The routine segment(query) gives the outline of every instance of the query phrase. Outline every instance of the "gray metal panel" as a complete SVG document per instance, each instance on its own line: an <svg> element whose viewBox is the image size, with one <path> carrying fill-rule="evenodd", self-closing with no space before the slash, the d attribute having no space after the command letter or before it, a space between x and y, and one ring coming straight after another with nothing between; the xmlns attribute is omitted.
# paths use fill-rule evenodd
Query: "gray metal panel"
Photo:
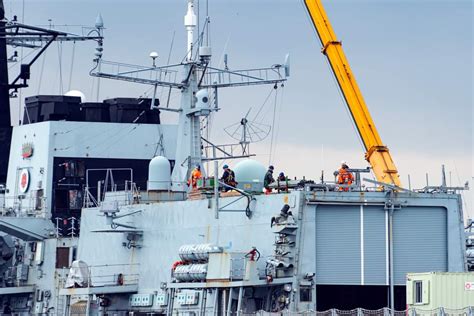
<svg viewBox="0 0 474 316"><path fill-rule="evenodd" d="M318 205L316 208L316 284L360 284L361 278L360 257L360 206L342 206Z"/></svg>
<svg viewBox="0 0 474 316"><path fill-rule="evenodd" d="M406 273L438 271L447 271L447 218L446 209L441 207L405 207L400 210L396 210L394 214L394 262L395 284L405 285L406 280Z"/></svg>
<svg viewBox="0 0 474 316"><path fill-rule="evenodd" d="M138 292L138 284L126 284L124 285L119 285L101 286L97 287L77 288L63 288L59 290L59 295L82 295L105 294L109 294L130 293L134 293Z"/></svg>
<svg viewBox="0 0 474 316"><path fill-rule="evenodd" d="M4 295L19 294L33 293L35 289L35 287L33 286L24 286L20 287L10 287L0 288L0 295Z"/></svg>
<svg viewBox="0 0 474 316"><path fill-rule="evenodd" d="M372 207L364 206L363 217L364 215L364 284L369 285L387 285L386 273L387 265L386 254L386 223L385 216L386 211L381 207Z"/></svg>
<svg viewBox="0 0 474 316"><path fill-rule="evenodd" d="M315 217L316 219L315 206L313 205L305 205L303 213L302 231L301 238L300 247L299 251L303 254L300 257L300 262L301 266L300 273L316 273L316 266L315 262L316 256L315 249L316 249L315 226Z"/></svg>

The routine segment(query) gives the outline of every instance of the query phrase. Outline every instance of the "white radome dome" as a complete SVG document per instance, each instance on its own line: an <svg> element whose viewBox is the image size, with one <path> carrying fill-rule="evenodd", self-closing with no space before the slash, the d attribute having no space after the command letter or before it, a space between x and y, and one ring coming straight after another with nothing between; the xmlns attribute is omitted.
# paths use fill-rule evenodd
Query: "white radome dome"
<svg viewBox="0 0 474 316"><path fill-rule="evenodd" d="M67 92L66 91L65 96L78 97L82 98L81 99L81 103L82 103L86 102L86 98L84 93L78 90L71 90Z"/></svg>
<svg viewBox="0 0 474 316"><path fill-rule="evenodd" d="M165 191L170 189L171 183L171 166L169 161L166 157L160 156L156 156L151 160L149 164L148 185L148 190L154 191L156 190L161 191Z"/></svg>
<svg viewBox="0 0 474 316"><path fill-rule="evenodd" d="M245 189L245 185L249 185L251 184L254 189L258 191L261 186L263 189L263 183L266 172L265 166L261 163L255 160L248 159L239 162L234 168L235 178L238 183L238 187Z"/></svg>

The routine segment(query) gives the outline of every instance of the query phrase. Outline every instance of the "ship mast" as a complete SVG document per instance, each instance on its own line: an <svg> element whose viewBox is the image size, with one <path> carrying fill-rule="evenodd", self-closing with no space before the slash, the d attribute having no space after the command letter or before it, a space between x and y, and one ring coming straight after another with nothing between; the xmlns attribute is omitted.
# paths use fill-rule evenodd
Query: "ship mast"
<svg viewBox="0 0 474 316"><path fill-rule="evenodd" d="M187 180L192 169L196 166L208 161L223 159L243 158L252 156L246 152L237 156L225 149L232 145L215 145L201 135L201 122L212 113L219 110L217 102L217 90L221 88L267 84L276 85L285 81L289 75L289 64L275 64L269 67L239 70L220 69L210 66L211 48L207 46L202 46L196 51L195 44L203 41L194 39L194 32L197 25L197 19L194 9L194 0L188 0L186 14L184 18L184 26L187 32L186 56L184 61L178 64L161 66L157 66L154 61L151 67L126 64L108 61L98 58L96 64L91 72L92 76L144 84L154 86L154 95L158 86L168 88L178 89L181 94L180 108L174 108L154 106L153 109L176 112L179 116L175 158L175 162L171 177L171 191L176 192L188 192ZM212 147L213 157L203 157L203 141L207 148ZM216 78L211 82L207 82L204 78Z"/></svg>
<svg viewBox="0 0 474 316"><path fill-rule="evenodd" d="M179 119L175 165L171 176L172 184L172 191L179 192L183 192L187 191L186 179L188 178L190 170L195 166L202 164L201 146L200 119L206 114L196 108L196 100L195 96L198 91L196 71L196 64L193 60L194 31L197 19L194 10L194 0L188 0L187 12L184 18L184 25L187 31L187 52L186 63L184 64L183 81L184 84L181 91L181 110L179 113Z"/></svg>
<svg viewBox="0 0 474 316"><path fill-rule="evenodd" d="M188 6L187 13L184 18L184 24L186 28L187 32L187 61L191 61L192 59L194 40L194 30L197 24L197 18L194 11L194 0L188 0Z"/></svg>

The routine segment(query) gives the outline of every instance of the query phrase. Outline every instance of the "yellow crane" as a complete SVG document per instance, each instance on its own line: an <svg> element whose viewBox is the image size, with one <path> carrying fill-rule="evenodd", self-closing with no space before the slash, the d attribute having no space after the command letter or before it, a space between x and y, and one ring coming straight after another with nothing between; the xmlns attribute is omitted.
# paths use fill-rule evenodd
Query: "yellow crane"
<svg viewBox="0 0 474 316"><path fill-rule="evenodd" d="M372 119L370 114L342 48L342 43L338 41L322 4L321 0L304 0L305 5L320 39L322 46L322 53L327 57L333 72L336 78L352 117L366 150L365 158L370 164L376 177L377 181L398 186L401 186L398 172L387 147L383 143Z"/></svg>

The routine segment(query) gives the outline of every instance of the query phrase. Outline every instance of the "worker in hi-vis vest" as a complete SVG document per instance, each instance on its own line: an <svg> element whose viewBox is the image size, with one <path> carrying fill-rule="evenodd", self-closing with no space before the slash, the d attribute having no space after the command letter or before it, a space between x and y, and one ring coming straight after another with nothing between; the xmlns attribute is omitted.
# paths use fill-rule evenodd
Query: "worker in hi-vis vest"
<svg viewBox="0 0 474 316"><path fill-rule="evenodd" d="M191 189L196 189L198 179L202 178L202 175L200 165L196 165L192 172L188 181L188 186L190 186L193 188Z"/></svg>
<svg viewBox="0 0 474 316"><path fill-rule="evenodd" d="M351 185L353 182L354 178L351 172L348 171L349 168L346 162L344 161L341 162L341 167L338 172L338 184L347 185ZM343 187L345 188L340 188L340 191L347 191L350 189L347 187Z"/></svg>

